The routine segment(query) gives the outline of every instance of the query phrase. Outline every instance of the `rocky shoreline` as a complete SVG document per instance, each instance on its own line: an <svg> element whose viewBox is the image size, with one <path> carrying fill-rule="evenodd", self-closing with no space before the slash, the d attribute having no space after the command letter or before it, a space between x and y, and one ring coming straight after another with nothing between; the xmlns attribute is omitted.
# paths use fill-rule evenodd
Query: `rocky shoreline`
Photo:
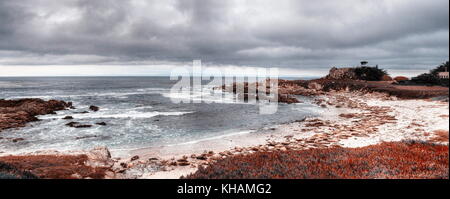
<svg viewBox="0 0 450 199"><path fill-rule="evenodd" d="M4 100L0 99L0 131L7 129L14 128L24 127L27 123L32 122L38 121L37 115L57 114L54 112L64 110L69 108L73 108L72 103L63 101L53 100L46 101L39 99L31 99L9 100Z"/></svg>
<svg viewBox="0 0 450 199"><path fill-rule="evenodd" d="M435 101L418 99L412 100L400 99L402 95L396 95L389 92L380 92L387 84L362 82L358 83L337 83L333 80L323 82L323 80L303 81L292 81L280 80L279 85L279 93L287 98L278 102L293 103L300 103L300 101L294 101L295 95L312 96L315 104L325 110L326 114L320 117L307 119L274 127L271 134L265 135L258 144L245 144L241 146L235 146L225 150L212 147L202 153L181 153L172 157L159 156L144 150L132 154L128 157L112 157L107 148L100 148L85 152L70 152L62 153L51 151L41 152L19 156L3 156L0 160L24 170L33 171L33 168L18 164L20 158L27 159L31 155L36 158L51 160L51 155L55 158L62 157L68 161L59 163L65 168L85 168L80 174L76 169L69 175L61 175L60 178L107 178L111 179L148 178L180 178L221 160L237 156L244 156L257 153L292 151L301 151L313 149L319 149L351 147L362 147L381 143L385 141L420 140L440 144L448 145L448 98L441 101ZM4 110L0 118L14 118L14 110L21 111L19 115L27 115L28 112L23 113L24 109L30 107L43 107L31 109L30 118L40 114L50 114L57 110L61 110L70 107L69 103L53 101L46 102L25 100L20 102L16 109L6 106L0 110ZM416 98L427 96L440 96L449 90L441 89L429 89L431 93L423 93L420 89L413 95L407 94ZM234 85L230 88L222 87L222 89L239 94L239 86ZM35 120L18 120L25 123L16 122L9 128L22 127L28 121L36 121ZM248 94L248 84L244 83L242 95ZM38 177L49 178L48 172L38 173ZM7 105L14 102L2 101ZM237 136L232 139L238 140L242 138ZM369 85L379 84L375 87ZM411 114L411 112L423 114Z"/></svg>

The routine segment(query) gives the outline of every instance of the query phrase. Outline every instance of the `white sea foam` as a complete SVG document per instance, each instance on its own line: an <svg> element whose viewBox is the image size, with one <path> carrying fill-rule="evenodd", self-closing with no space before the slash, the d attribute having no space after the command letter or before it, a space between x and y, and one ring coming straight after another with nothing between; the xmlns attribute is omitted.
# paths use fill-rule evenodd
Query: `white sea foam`
<svg viewBox="0 0 450 199"><path fill-rule="evenodd" d="M152 106L142 106L133 108L131 109L135 110L149 109L153 108L153 106Z"/></svg>
<svg viewBox="0 0 450 199"><path fill-rule="evenodd" d="M231 94L225 95L224 96L222 91L217 91L212 88L203 88L203 90L197 90L192 92L190 91L170 92L166 92L162 93L162 96L178 101L179 100L186 100L198 103L202 102L207 103L233 104L241 104L246 103L241 100L238 100L234 98Z"/></svg>
<svg viewBox="0 0 450 199"><path fill-rule="evenodd" d="M128 111L124 113L111 113L99 112L83 114L74 115L72 116L76 119L99 118L109 118L116 119L125 118L136 119L151 118L157 116L178 116L192 113L194 112L157 112L159 111L148 112ZM40 116L39 119L59 119L64 116L58 115L47 115L43 116Z"/></svg>
<svg viewBox="0 0 450 199"><path fill-rule="evenodd" d="M109 97L107 96L122 98L127 96L145 94L157 94L166 92L170 89L156 88L147 88L145 89L137 89L136 92L93 92L86 94L79 94L69 95L71 94L65 95L39 95L19 96L15 96L9 97L10 99L29 98L51 99L56 98L70 98L89 97L94 96Z"/></svg>
<svg viewBox="0 0 450 199"><path fill-rule="evenodd" d="M194 140L194 141L185 142L176 144L168 145L166 146L172 146L189 145L194 144L205 141L215 140L224 138L234 136L248 134L256 132L255 130L249 130L245 131L240 131L232 133L226 133L222 135L206 138Z"/></svg>

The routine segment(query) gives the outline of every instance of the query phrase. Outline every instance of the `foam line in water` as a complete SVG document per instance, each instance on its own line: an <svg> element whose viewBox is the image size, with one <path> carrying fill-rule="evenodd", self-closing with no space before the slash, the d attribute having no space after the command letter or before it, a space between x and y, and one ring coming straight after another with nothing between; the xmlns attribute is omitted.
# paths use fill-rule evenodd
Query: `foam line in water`
<svg viewBox="0 0 450 199"><path fill-rule="evenodd" d="M156 111L152 112L147 112L127 111L129 112L121 113L100 113L102 112L83 114L74 115L72 116L76 119L85 119L90 118L88 119L103 118L111 118L115 119L126 118L136 119L151 118L157 116L178 116L192 113L194 112L160 112ZM59 119L63 116L41 116L40 119Z"/></svg>
<svg viewBox="0 0 450 199"><path fill-rule="evenodd" d="M231 133L226 134L212 137L201 139L196 140L182 143L177 144L167 145L167 146L171 147L173 146L188 145L194 144L205 141L215 140L224 138L239 135L243 135L252 133L257 131L251 130L247 130L249 131L242 131Z"/></svg>
<svg viewBox="0 0 450 199"><path fill-rule="evenodd" d="M167 92L168 89L162 88L148 88L146 89L138 89L137 92L119 92L121 91L115 92L108 92L104 93L100 92L94 92L87 94L79 94L69 95L71 94L65 95L47 95L27 96L13 96L9 98L11 99L26 98L39 98L43 99L60 98L71 98L84 97L101 96L106 97L104 96L120 97L133 95L146 94L158 94L163 92Z"/></svg>

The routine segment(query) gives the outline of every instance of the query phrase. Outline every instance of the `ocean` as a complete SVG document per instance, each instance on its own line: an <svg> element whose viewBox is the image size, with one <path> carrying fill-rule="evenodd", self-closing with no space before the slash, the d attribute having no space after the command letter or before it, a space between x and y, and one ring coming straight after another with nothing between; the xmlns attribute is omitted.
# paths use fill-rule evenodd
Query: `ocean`
<svg viewBox="0 0 450 199"><path fill-rule="evenodd" d="M249 103L233 99L219 100L217 94L213 95L212 86L201 91L194 91L192 97L202 96L205 103L173 103L173 99L191 97L188 93L170 93L170 89L178 81L173 81L166 77L20 77L0 77L0 99L40 98L45 100L54 99L73 102L76 109L60 111L55 115L38 116L41 121L30 123L26 127L18 129L11 129L0 132L0 137L9 138L24 138L24 141L14 143L6 139L0 139L0 152L17 153L29 152L41 150L85 150L100 146L105 146L113 150L129 150L147 147L153 147L191 143L206 139L219 139L224 136L247 133L263 133L269 126L300 120L308 116L317 115L320 111L320 107L311 103L309 97L298 97L305 103L295 104L279 104L277 113L268 115L261 115L257 104ZM87 124L93 124L93 128L78 129L69 127L64 124L72 121ZM79 113L88 110L92 104L101 108L99 112ZM74 120L62 120L66 116L73 116ZM100 122L106 122L106 126L94 125Z"/></svg>

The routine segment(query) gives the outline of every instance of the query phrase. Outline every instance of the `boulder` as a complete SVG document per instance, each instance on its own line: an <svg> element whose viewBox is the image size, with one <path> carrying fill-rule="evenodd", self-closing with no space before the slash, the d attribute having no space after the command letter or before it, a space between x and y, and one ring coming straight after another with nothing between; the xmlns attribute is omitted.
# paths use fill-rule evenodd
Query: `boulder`
<svg viewBox="0 0 450 199"><path fill-rule="evenodd" d="M95 112L99 111L101 109L99 107L95 106L90 106L89 109Z"/></svg>
<svg viewBox="0 0 450 199"><path fill-rule="evenodd" d="M290 104L296 103L300 103L300 102L297 98L293 97L291 97L288 95L279 94L278 97L278 102Z"/></svg>
<svg viewBox="0 0 450 199"><path fill-rule="evenodd" d="M88 128L92 127L92 125L86 124L81 124L78 122L71 122L69 123L68 123L65 125L70 127L77 128Z"/></svg>
<svg viewBox="0 0 450 199"><path fill-rule="evenodd" d="M61 119L65 120L70 120L75 119L71 116L67 116Z"/></svg>
<svg viewBox="0 0 450 199"><path fill-rule="evenodd" d="M108 125L104 122L98 122L100 123L96 123L96 125L104 126Z"/></svg>
<svg viewBox="0 0 450 199"><path fill-rule="evenodd" d="M136 155L137 156L133 156L130 160L130 161L134 161L139 159L140 157Z"/></svg>
<svg viewBox="0 0 450 199"><path fill-rule="evenodd" d="M86 164L87 166L98 167L111 167L114 165L114 161L111 158L111 154L107 147L98 147L91 150L87 153L86 154L88 158L88 160Z"/></svg>

